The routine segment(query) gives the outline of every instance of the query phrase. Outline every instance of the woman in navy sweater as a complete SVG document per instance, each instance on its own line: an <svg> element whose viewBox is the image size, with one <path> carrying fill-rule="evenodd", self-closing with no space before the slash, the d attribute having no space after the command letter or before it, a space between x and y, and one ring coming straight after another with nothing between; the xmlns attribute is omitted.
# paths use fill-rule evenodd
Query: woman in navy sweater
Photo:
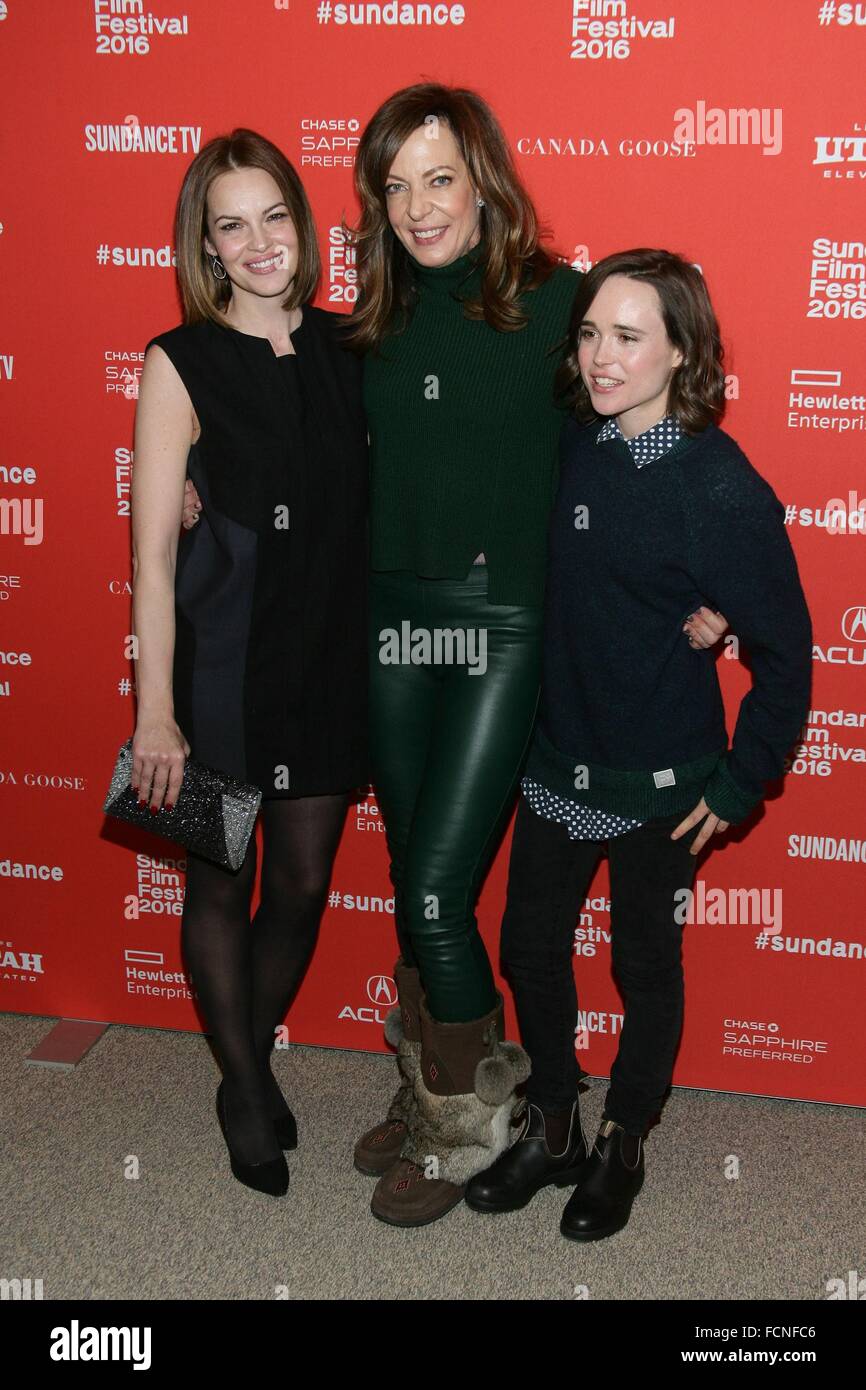
<svg viewBox="0 0 866 1390"><path fill-rule="evenodd" d="M699 270L666 251L638 250L607 257L586 274L574 301L570 348L556 382L573 406L560 442L561 478L550 525L541 702L515 826L502 937L502 964L513 986L522 1036L532 1062L524 1124L517 1142L467 1187L466 1201L479 1211L521 1208L544 1184L577 1185L565 1209L560 1231L573 1240L597 1240L625 1226L644 1175L643 1135L661 1108L672 1073L683 1016L682 902L694 879L697 854L712 837L750 815L782 768L809 709L812 628L778 499L730 436L717 427L725 400L719 329ZM610 859L612 962L625 1001L624 1021L598 1137L590 1151L580 1126L572 945L575 917L605 845ZM750 659L754 685L741 703L730 749L713 652L690 652L681 641L684 619L703 603L723 611Z"/></svg>

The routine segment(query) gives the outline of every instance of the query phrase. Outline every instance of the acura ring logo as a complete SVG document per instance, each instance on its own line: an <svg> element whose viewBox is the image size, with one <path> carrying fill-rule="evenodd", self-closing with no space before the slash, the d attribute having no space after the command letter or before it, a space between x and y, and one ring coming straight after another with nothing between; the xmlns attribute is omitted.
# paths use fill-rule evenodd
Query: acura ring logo
<svg viewBox="0 0 866 1390"><path fill-rule="evenodd" d="M366 986L368 997L374 1005L385 1004L389 1006L396 1004L397 1000L397 990L395 982L391 977L383 975L376 975L369 977Z"/></svg>
<svg viewBox="0 0 866 1390"><path fill-rule="evenodd" d="M866 605L857 605L850 608L844 613L841 626L843 634L848 641L866 642Z"/></svg>

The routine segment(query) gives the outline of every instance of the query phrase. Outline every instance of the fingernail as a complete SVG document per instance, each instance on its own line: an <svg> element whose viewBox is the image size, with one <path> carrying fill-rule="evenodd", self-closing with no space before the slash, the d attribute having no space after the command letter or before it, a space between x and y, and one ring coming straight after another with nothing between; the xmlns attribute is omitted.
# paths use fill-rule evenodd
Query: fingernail
<svg viewBox="0 0 866 1390"><path fill-rule="evenodd" d="M143 807L147 805L146 799L142 798L138 798L138 806Z"/></svg>
<svg viewBox="0 0 866 1390"><path fill-rule="evenodd" d="M166 802L165 805L165 811L169 811L173 810L174 804Z"/></svg>
<svg viewBox="0 0 866 1390"><path fill-rule="evenodd" d="M151 804L149 809L152 815L156 815L159 809Z"/></svg>

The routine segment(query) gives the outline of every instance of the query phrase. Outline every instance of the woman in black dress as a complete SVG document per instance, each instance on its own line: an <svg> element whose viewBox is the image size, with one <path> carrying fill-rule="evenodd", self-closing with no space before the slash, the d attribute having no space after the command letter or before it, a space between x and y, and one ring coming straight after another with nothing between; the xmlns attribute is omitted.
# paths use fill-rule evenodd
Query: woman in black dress
<svg viewBox="0 0 866 1390"><path fill-rule="evenodd" d="M270 1047L312 954L350 793L368 780L366 741L367 434L361 399L361 364L336 338L337 315L311 306L320 269L313 215L297 174L279 150L254 132L241 129L208 143L186 172L177 209L176 248L185 322L148 342L137 407L133 485L133 620L139 646L133 783L155 813L175 802L189 754L262 789L261 905L250 924L250 904L256 869L255 834L236 875L190 853L182 928L182 951L224 1070L216 1105L236 1178L265 1192L285 1193L289 1173L281 1149L296 1147L296 1124L270 1068ZM185 476L190 474L203 505L196 528L179 533Z"/></svg>

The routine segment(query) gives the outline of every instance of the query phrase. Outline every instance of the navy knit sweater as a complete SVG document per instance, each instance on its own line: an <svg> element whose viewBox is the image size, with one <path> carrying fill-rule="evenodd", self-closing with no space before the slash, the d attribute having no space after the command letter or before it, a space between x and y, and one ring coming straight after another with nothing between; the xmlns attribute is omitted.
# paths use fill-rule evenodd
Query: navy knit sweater
<svg viewBox="0 0 866 1390"><path fill-rule="evenodd" d="M542 695L526 774L564 796L619 814L643 819L691 810L703 795L712 812L732 824L744 819L764 796L767 783L781 776L786 755L807 717L811 680L811 625L779 499L727 433L712 425L696 436L686 436L664 455L638 470L623 439L597 443L598 421L582 427L569 418L560 439L560 482L550 524ZM723 611L752 669L753 685L741 704L730 751L714 651L692 651L681 632L685 618L703 603Z"/></svg>

